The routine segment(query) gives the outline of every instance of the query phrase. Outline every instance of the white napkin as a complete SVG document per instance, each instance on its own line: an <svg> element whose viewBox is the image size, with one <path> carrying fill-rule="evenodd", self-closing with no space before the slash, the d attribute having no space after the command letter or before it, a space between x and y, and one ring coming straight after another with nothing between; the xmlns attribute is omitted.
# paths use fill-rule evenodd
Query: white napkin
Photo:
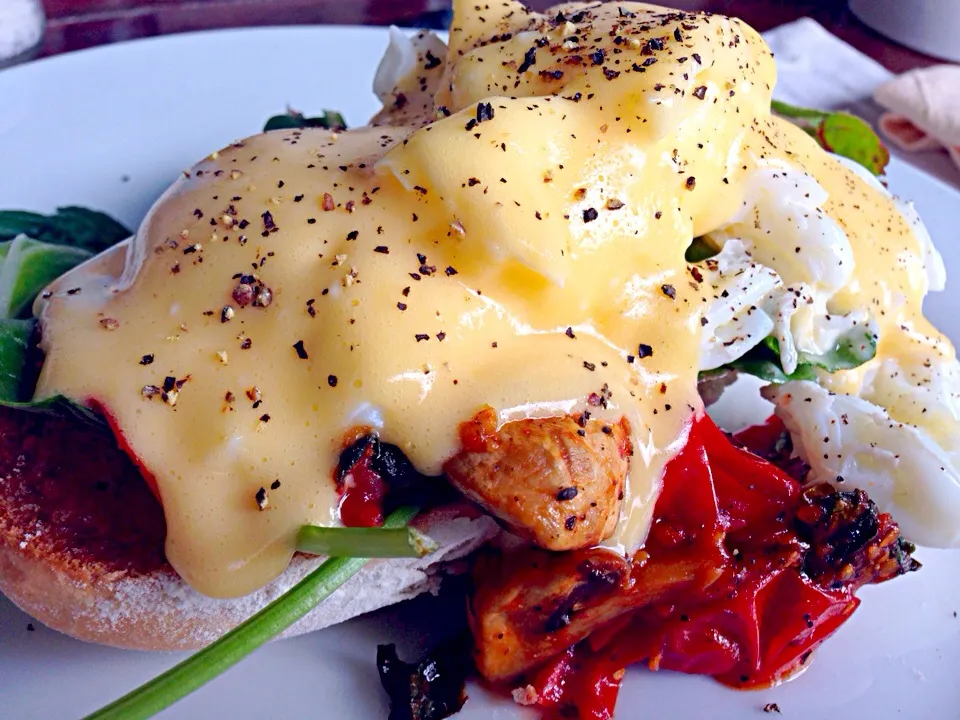
<svg viewBox="0 0 960 720"><path fill-rule="evenodd" d="M778 70L778 80L774 95L777 99L793 104L824 109L841 109L848 110L870 122L876 127L883 110L872 98L877 88L894 78L893 74L875 61L832 34L814 20L805 18L769 31L763 35L774 52ZM890 151L900 158L952 184L960 185L960 174L947 155L941 152L912 153L903 151L894 145Z"/></svg>
<svg viewBox="0 0 960 720"><path fill-rule="evenodd" d="M766 32L764 36L774 53L778 71L778 80L774 95L779 99L792 104L829 109L848 107L855 102L871 98L876 87L892 78L892 74L878 63L830 33L817 22L808 17Z"/></svg>
<svg viewBox="0 0 960 720"><path fill-rule="evenodd" d="M874 99L887 110L880 118L880 128L889 139L904 150L920 152L945 148L960 169L960 65L940 65L909 72L881 85L874 94Z"/></svg>

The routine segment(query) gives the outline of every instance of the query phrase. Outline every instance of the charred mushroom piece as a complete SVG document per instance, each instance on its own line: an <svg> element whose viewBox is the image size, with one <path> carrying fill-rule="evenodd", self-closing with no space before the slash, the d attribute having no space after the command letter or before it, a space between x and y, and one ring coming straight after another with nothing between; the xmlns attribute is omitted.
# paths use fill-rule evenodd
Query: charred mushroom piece
<svg viewBox="0 0 960 720"><path fill-rule="evenodd" d="M613 533L619 517L631 449L628 426L625 420L612 424L584 417L563 417L514 421L497 429L495 412L487 408L461 427L462 450L444 465L444 470L455 487L504 522L512 531L546 549L564 551L596 545Z"/></svg>
<svg viewBox="0 0 960 720"><path fill-rule="evenodd" d="M874 502L861 490L839 491L829 484L823 483L805 489L796 519L798 536L811 546L804 558L803 573L823 586L837 589L845 587L855 590L863 585L879 583L920 568L920 563L912 557L915 547L900 536L899 529L889 514L880 514Z"/></svg>
<svg viewBox="0 0 960 720"><path fill-rule="evenodd" d="M435 649L419 663L406 663L399 659L394 645L379 645L377 649L377 664L381 683L390 698L390 720L441 720L458 712L466 701L465 684L466 677L471 667L468 638L457 638Z"/></svg>
<svg viewBox="0 0 960 720"><path fill-rule="evenodd" d="M706 407L710 406L719 400L725 389L734 383L737 378L737 372L734 370L724 369L715 371L701 372L698 381L698 391L703 402Z"/></svg>

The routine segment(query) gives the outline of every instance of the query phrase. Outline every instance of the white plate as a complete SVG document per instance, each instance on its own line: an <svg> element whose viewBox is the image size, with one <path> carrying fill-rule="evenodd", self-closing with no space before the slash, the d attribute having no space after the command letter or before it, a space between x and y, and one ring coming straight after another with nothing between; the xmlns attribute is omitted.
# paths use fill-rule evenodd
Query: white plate
<svg viewBox="0 0 960 720"><path fill-rule="evenodd" d="M0 207L49 211L65 203L104 208L132 227L176 174L213 150L260 129L265 119L290 104L309 113L332 107L342 110L351 124L361 124L377 107L368 87L387 38L384 30L328 27L246 30L172 36L75 53L0 73ZM705 678L630 670L620 696L618 718L761 718L764 704L776 701L786 716L806 718L960 718L960 618L960 554L923 550L918 554L925 566L921 572L863 592L864 605L822 650L802 679L762 692L733 692ZM456 625L461 607L453 600L424 599L326 631L272 645L162 715L169 718L336 718L347 720L386 718L387 708L374 665L376 643L400 639L403 652L420 651ZM75 718L95 709L176 662L180 656L121 651L84 644L40 627L28 632L29 618L0 597L0 716L7 718ZM960 278L960 233L954 215L960 208L960 193L896 161L890 169L890 185L900 194L915 199L955 278ZM535 716L474 688L461 718L530 718ZM960 313L951 310L950 292L932 298L928 304L932 319L960 340Z"/></svg>

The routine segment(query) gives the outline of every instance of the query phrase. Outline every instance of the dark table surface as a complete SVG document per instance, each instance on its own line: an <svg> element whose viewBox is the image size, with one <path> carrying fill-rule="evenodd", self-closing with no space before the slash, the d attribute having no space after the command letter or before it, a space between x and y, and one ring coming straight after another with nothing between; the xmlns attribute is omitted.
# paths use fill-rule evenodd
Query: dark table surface
<svg viewBox="0 0 960 720"><path fill-rule="evenodd" d="M316 23L445 26L449 0L43 0L49 18L42 54L51 55L123 40L196 30L263 25L312 24ZM846 0L660 0L665 4L689 10L704 10L738 16L761 31L806 16L813 17L832 32L895 72L932 64L934 60L889 41L860 23L846 8ZM531 6L542 9L555 3L542 0L528 0Z"/></svg>

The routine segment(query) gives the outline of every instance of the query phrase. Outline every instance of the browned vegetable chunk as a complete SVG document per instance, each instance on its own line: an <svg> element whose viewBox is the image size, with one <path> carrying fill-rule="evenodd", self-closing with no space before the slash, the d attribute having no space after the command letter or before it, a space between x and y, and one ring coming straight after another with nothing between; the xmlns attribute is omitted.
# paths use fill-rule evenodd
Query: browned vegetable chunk
<svg viewBox="0 0 960 720"><path fill-rule="evenodd" d="M646 619L656 618L664 603L679 605L683 612L698 613L729 596L734 597L756 562L779 554L786 568L825 588L854 590L864 585L879 583L919 568L919 563L911 557L914 547L899 537L899 528L889 515L880 513L863 491L838 491L828 483L807 488L796 502L783 506L785 524L778 533L759 524L728 533L709 530L699 540L688 538L663 507L646 545L631 562L608 550L595 548L560 554L527 547L508 554L484 556L477 565L470 620L474 636L476 666L485 679L495 682L511 680L572 646L622 615L654 604L660 607ZM745 559L732 562L736 549L754 545Z"/></svg>
<svg viewBox="0 0 960 720"><path fill-rule="evenodd" d="M911 556L916 547L902 538L898 527L889 514L880 514L874 502L862 490L842 491L825 482L805 489L797 515L797 533L809 546L803 565L804 574L824 587L835 589L846 587L856 589L864 585L880 583L920 568L920 563Z"/></svg>
<svg viewBox="0 0 960 720"><path fill-rule="evenodd" d="M534 549L522 550L507 556L484 558L475 571L476 590L471 605L471 625L475 642L475 661L480 674L492 683L510 680L579 642L597 629L626 612L685 593L698 593L715 580L720 572L708 562L679 557L657 562L646 562L642 550L633 563L612 551L595 548L571 553L555 554Z"/></svg>
<svg viewBox="0 0 960 720"><path fill-rule="evenodd" d="M624 419L614 425L594 419L567 417L523 420L507 423L497 431L495 413L487 408L461 427L462 450L444 465L444 471L458 489L503 521L516 534L550 550L563 551L595 545L612 534L618 521L631 450L628 424Z"/></svg>

